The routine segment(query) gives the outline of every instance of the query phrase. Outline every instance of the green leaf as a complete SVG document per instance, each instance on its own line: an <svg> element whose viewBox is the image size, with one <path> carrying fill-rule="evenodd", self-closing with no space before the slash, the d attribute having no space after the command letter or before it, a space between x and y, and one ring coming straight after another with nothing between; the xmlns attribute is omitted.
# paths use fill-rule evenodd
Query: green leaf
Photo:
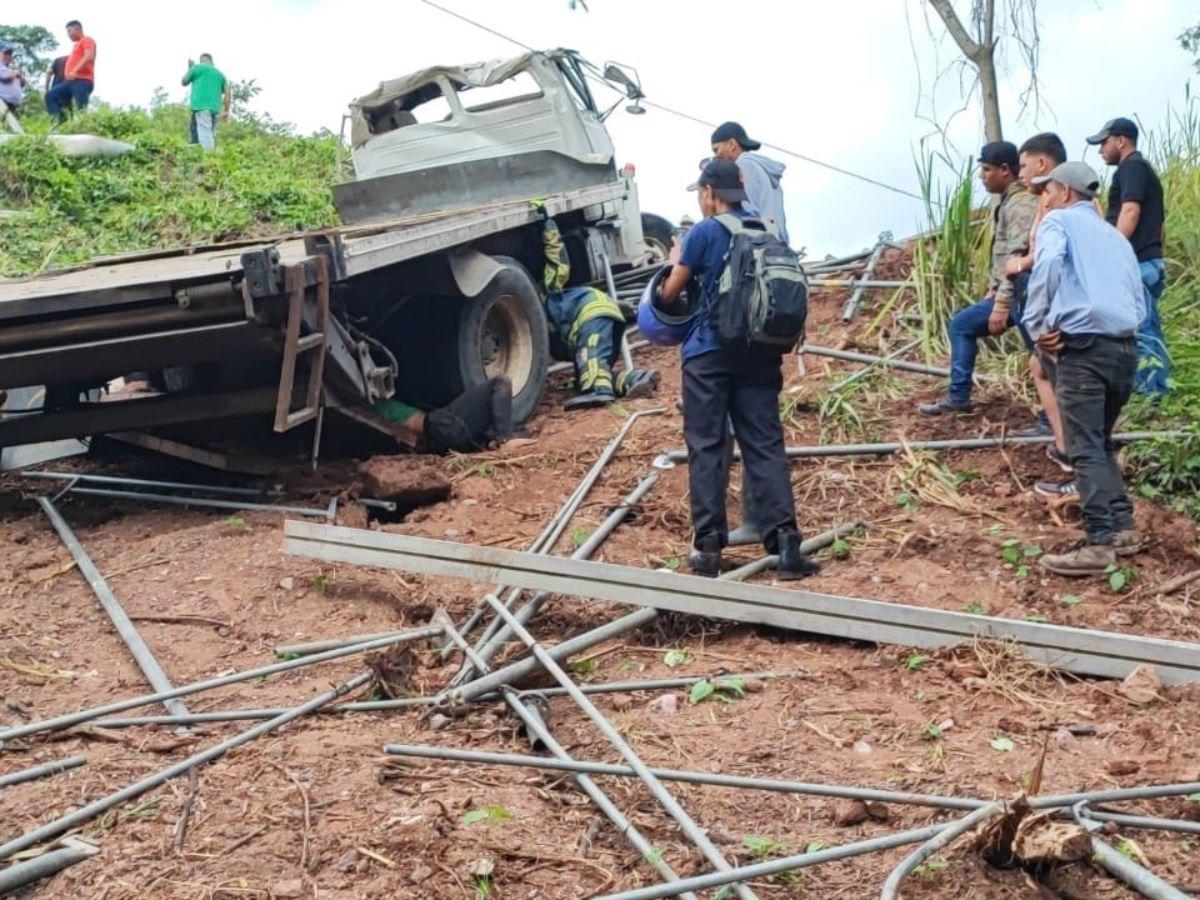
<svg viewBox="0 0 1200 900"><path fill-rule="evenodd" d="M1015 546L1004 546L1001 551L1000 557L1004 562L1015 566L1021 558L1019 549Z"/></svg>
<svg viewBox="0 0 1200 900"><path fill-rule="evenodd" d="M1025 544L1022 548L1022 553L1025 558L1032 559L1036 558L1042 555L1043 551L1041 547L1035 544Z"/></svg>
<svg viewBox="0 0 1200 900"><path fill-rule="evenodd" d="M807 853L814 853L824 849L828 846L823 842L818 840L807 842L804 852Z"/></svg>
<svg viewBox="0 0 1200 900"><path fill-rule="evenodd" d="M923 730L926 737L931 740L936 740L942 736L942 730L939 724L934 723L930 723L925 726Z"/></svg>
<svg viewBox="0 0 1200 900"><path fill-rule="evenodd" d="M1037 613L1031 613L1025 617L1027 621L1036 623L1045 624L1049 621L1045 615Z"/></svg>
<svg viewBox="0 0 1200 900"><path fill-rule="evenodd" d="M664 663L668 668L675 668L681 665L691 663L694 659L694 655L688 649L672 649L665 654Z"/></svg>
<svg viewBox="0 0 1200 900"><path fill-rule="evenodd" d="M742 843L749 850L757 857L764 858L779 849L781 849L781 845L770 839L753 835L744 836Z"/></svg>
<svg viewBox="0 0 1200 900"><path fill-rule="evenodd" d="M572 661L568 663L567 669L574 673L584 675L590 674L599 668L599 661L595 658L587 658L585 659Z"/></svg>
<svg viewBox="0 0 1200 900"><path fill-rule="evenodd" d="M689 702L696 705L714 694L716 690L715 686L710 680L706 679L694 684L689 695Z"/></svg>
<svg viewBox="0 0 1200 900"><path fill-rule="evenodd" d="M917 671L923 668L929 657L914 652L909 654L904 661L905 668L911 671Z"/></svg>
<svg viewBox="0 0 1200 900"><path fill-rule="evenodd" d="M1200 792L1194 793L1187 796L1187 800L1193 803L1200 804Z"/></svg>
<svg viewBox="0 0 1200 900"><path fill-rule="evenodd" d="M977 601L972 601L964 606L964 611L968 613L977 615L985 613L985 609L981 603Z"/></svg>
<svg viewBox="0 0 1200 900"><path fill-rule="evenodd" d="M1060 602L1065 605L1071 606L1079 604L1081 602L1081 598L1073 594L1067 594L1060 597Z"/></svg>
<svg viewBox="0 0 1200 900"><path fill-rule="evenodd" d="M839 559L845 559L850 555L851 549L849 542L839 538L832 543L831 550L835 557Z"/></svg>
<svg viewBox="0 0 1200 900"><path fill-rule="evenodd" d="M681 562L679 557L675 555L669 555L664 561L664 566L671 571L675 571L679 569Z"/></svg>
<svg viewBox="0 0 1200 900"><path fill-rule="evenodd" d="M1015 572L1015 577L1022 580L1029 577L1031 571L1029 566L1025 564L1017 565Z"/></svg>
<svg viewBox="0 0 1200 900"><path fill-rule="evenodd" d="M1110 588L1113 592L1119 592L1125 587L1128 581L1128 577L1124 570L1118 570L1110 573L1108 581Z"/></svg>
<svg viewBox="0 0 1200 900"><path fill-rule="evenodd" d="M1008 737L1000 736L991 740L990 745L992 749L998 752L1009 752L1013 751L1015 746L1012 740Z"/></svg>
<svg viewBox="0 0 1200 900"><path fill-rule="evenodd" d="M739 696L744 696L746 689L746 685L745 680L739 677L723 677L715 683L718 689L731 691Z"/></svg>
<svg viewBox="0 0 1200 900"><path fill-rule="evenodd" d="M572 542L577 549L583 545L587 540L590 534L589 530L581 526L574 529L571 533L571 538Z"/></svg>
<svg viewBox="0 0 1200 900"><path fill-rule="evenodd" d="M503 805L489 805L474 809L465 813L462 818L462 825L469 826L485 821L492 822L498 822L513 819L512 815Z"/></svg>

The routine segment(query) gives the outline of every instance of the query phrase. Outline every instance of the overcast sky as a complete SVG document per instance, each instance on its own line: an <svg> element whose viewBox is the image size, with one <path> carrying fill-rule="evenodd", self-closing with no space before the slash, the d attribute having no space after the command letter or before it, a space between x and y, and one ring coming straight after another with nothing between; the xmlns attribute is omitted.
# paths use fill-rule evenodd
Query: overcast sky
<svg viewBox="0 0 1200 900"><path fill-rule="evenodd" d="M443 4L535 47L571 46L598 65L610 59L637 67L648 99L708 121L740 120L751 136L918 193L914 155L931 125L915 113L936 74L957 53L930 12L933 39L926 28L924 0L758 0L736 3L695 0L586 0L591 12L570 9L568 0L438 0ZM7 4L4 21L45 25L67 45L62 23L77 16L98 43L97 96L115 105L145 104L158 85L183 98L179 82L189 58L208 51L232 80L254 78L263 89L255 107L308 132L323 127L337 132L349 100L372 89L381 80L437 63L457 63L515 55L519 48L415 0L358 3L353 0L210 0L200 5L115 0L93 3L42 0L35 4ZM1185 87L1194 72L1175 35L1200 18L1195 0L1041 0L1042 110L1019 119L1017 98L1026 78L1014 52L1001 85L1006 137L1018 141L1037 130L1057 130L1075 158L1084 152L1084 137L1114 115L1133 115L1153 127L1184 102ZM784 180L792 241L818 255L859 250L886 228L899 237L922 229L921 203L772 150L788 167ZM638 118L619 111L609 121L620 163L636 163L643 208L674 218L695 213L694 197L683 190L708 150L710 129L655 109ZM948 129L961 160L982 140L982 118L975 102ZM957 78L943 80L936 107L943 120L962 104ZM1097 166L1095 151L1083 158Z"/></svg>

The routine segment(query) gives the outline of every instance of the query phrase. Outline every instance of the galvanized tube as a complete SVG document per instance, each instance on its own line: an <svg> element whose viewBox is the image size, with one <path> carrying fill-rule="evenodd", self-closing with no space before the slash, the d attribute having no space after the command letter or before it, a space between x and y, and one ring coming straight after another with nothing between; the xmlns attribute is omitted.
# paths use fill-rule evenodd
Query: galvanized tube
<svg viewBox="0 0 1200 900"><path fill-rule="evenodd" d="M157 693L170 693L175 689L164 671L101 574L51 500L44 496L38 496L37 502L74 559L80 573L84 576L114 627L125 644L150 685ZM180 715L189 713L186 705L176 699L166 699L164 705L170 713Z"/></svg>
<svg viewBox="0 0 1200 900"><path fill-rule="evenodd" d="M280 657L300 657L384 638L398 637L405 641L417 640L431 635L425 634L429 629L417 629L348 636L339 638L333 638L298 644L276 646L273 652Z"/></svg>
<svg viewBox="0 0 1200 900"><path fill-rule="evenodd" d="M891 352L884 356L877 362L867 364L864 368L854 372L830 386L828 389L830 393L835 393L856 382L872 372L877 365L884 365L897 359L921 344L921 339L916 339Z"/></svg>
<svg viewBox="0 0 1200 900"><path fill-rule="evenodd" d="M1140 829L1159 830L1193 834L1200 834L1200 822L1099 811L1088 809L1087 814L1088 818L1102 822L1112 822L1123 827Z"/></svg>
<svg viewBox="0 0 1200 900"><path fill-rule="evenodd" d="M857 282L854 291L843 306L842 319L844 323L849 323L852 319L862 295L885 248L885 244L881 238L875 245L864 269L861 278Z"/></svg>
<svg viewBox="0 0 1200 900"><path fill-rule="evenodd" d="M239 511L246 510L274 512L331 519L334 511L333 506L321 509L249 502L233 501L196 497L184 497L147 492L77 487L72 487L69 493L188 507L201 507Z"/></svg>
<svg viewBox="0 0 1200 900"><path fill-rule="evenodd" d="M1036 797L1030 799L1030 806L1034 809L1042 809L1073 806L1081 802L1092 804L1152 799L1200 792L1200 782L1188 782L1117 789L1103 789L1087 792Z"/></svg>
<svg viewBox="0 0 1200 900"><path fill-rule="evenodd" d="M566 689L571 697L635 771L651 793L655 797L706 859L720 871L727 872L732 868L714 844L658 779L653 774L630 745L591 701L581 692L568 675L537 641L498 600L488 597L488 601L498 616L502 617L516 635L530 650L536 660ZM745 900L751 900L755 895L745 885L735 884L734 891Z"/></svg>
<svg viewBox="0 0 1200 900"><path fill-rule="evenodd" d="M136 697L77 712L14 726L0 732L0 742L12 740L32 734L59 730L138 707L283 672L358 653L381 649L411 638L412 632L398 637L390 637L332 650L299 659L291 660L186 685L168 691ZM443 633L439 626L419 630L424 637Z"/></svg>
<svg viewBox="0 0 1200 900"><path fill-rule="evenodd" d="M142 487L149 487L176 490L218 493L241 496L277 495L283 493L277 488L266 488L262 489L199 484L90 474L49 471L38 471L26 470L19 473L23 478L59 480Z"/></svg>
<svg viewBox="0 0 1200 900"><path fill-rule="evenodd" d="M599 896L593 900L649 900L674 896L673 889L705 890L738 881L756 879L811 866L923 842L935 836L949 826L941 824L912 829L809 853L803 853L739 867L726 872L718 872L686 878L674 886L655 886Z"/></svg>
<svg viewBox="0 0 1200 900"><path fill-rule="evenodd" d="M946 827L907 856L891 871L880 893L880 900L896 900L902 881L925 860L960 836L987 819L999 814L1004 808L1002 804L992 803L979 808Z"/></svg>
<svg viewBox="0 0 1200 900"><path fill-rule="evenodd" d="M810 554L831 545L838 539L863 527L862 522L848 522L801 542L800 551L804 554ZM758 574L778 564L779 555L769 554L722 575L725 580L741 581Z"/></svg>
<svg viewBox="0 0 1200 900"><path fill-rule="evenodd" d="M0 859L5 859L16 853L57 836L65 831L84 824L119 804L136 797L198 766L216 759L230 750L270 732L339 698L370 681L373 676L371 672L365 672L274 718L259 724L212 747L208 748L118 791L59 818L0 846Z"/></svg>
<svg viewBox="0 0 1200 900"><path fill-rule="evenodd" d="M32 859L17 863L0 870L0 896L4 896L18 889L49 877L70 866L96 855L98 849L81 841L75 841L72 846L67 846L44 853Z"/></svg>
<svg viewBox="0 0 1200 900"><path fill-rule="evenodd" d="M970 812L988 805L990 801L829 784L811 783L769 778L738 776L653 767L651 772L661 780L730 788L900 804ZM511 766L623 777L637 777L637 773L628 766L587 761L565 761L536 756L413 745L388 744L383 751L393 755L483 764Z"/></svg>
<svg viewBox="0 0 1200 900"><path fill-rule="evenodd" d="M78 755L46 763L0 776L0 788L42 778L85 765L87 761L86 756Z"/></svg>
<svg viewBox="0 0 1200 900"><path fill-rule="evenodd" d="M1086 809L1087 800L1073 805L1071 811L1075 821L1092 833L1092 859L1112 875L1151 900L1188 900L1188 895L1123 855L1095 836L1094 831L1101 827L1099 822L1090 818L1090 810Z"/></svg>
<svg viewBox="0 0 1200 900"><path fill-rule="evenodd" d="M876 355L825 347L816 345L804 344L800 349L802 353L809 355L817 355L851 362L880 364L892 368L938 377L948 377L950 373L948 368L927 365L899 360L895 360L884 362L882 357Z"/></svg>

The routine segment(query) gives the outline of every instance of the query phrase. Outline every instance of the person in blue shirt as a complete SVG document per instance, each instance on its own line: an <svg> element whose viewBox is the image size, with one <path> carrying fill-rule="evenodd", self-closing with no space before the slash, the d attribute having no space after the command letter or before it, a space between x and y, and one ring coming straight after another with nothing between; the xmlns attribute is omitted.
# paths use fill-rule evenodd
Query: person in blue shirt
<svg viewBox="0 0 1200 900"><path fill-rule="evenodd" d="M1034 181L1045 186L1048 210L1036 233L1034 262L1023 321L1049 367L1063 419L1070 461L1075 471L1086 539L1065 553L1042 555L1040 565L1055 573L1070 576L1100 574L1116 563L1117 557L1135 554L1141 547L1112 438L1115 422L1133 390L1138 355L1136 337L1147 308L1137 258L1127 239L1101 217L1091 202L1099 186L1099 177L1085 163L1067 161Z"/></svg>
<svg viewBox="0 0 1200 900"><path fill-rule="evenodd" d="M671 271L665 278L656 301L664 311L677 310L681 296L692 277L699 279L701 299L681 347L683 384L684 437L687 445L693 542L688 564L695 574L713 578L720 572L722 548L728 544L726 508L728 421L732 424L742 455L745 490L751 493L751 503L766 551L779 556L778 573L780 578L799 578L818 572L820 564L802 554L779 409L779 394L782 387L781 350L756 345L745 349L731 349L720 344L713 322L711 298L722 273L732 235L715 216L727 214L748 218L741 204L747 197L736 162L718 159L708 161L695 185L704 219L689 230L683 243L672 248Z"/></svg>

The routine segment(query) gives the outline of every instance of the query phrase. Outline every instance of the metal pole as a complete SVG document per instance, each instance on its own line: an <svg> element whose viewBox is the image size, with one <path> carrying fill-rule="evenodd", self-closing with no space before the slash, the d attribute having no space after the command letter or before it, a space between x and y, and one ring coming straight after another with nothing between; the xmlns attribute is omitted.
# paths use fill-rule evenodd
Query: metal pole
<svg viewBox="0 0 1200 900"><path fill-rule="evenodd" d="M85 765L87 761L86 756L78 755L59 760L46 763L0 776L0 788L42 778Z"/></svg>
<svg viewBox="0 0 1200 900"><path fill-rule="evenodd" d="M206 492L245 496L279 495L283 492L276 488L265 488L261 489L200 484L121 477L51 471L37 471L25 470L20 473L22 478L47 479L105 484L161 488L171 490Z"/></svg>
<svg viewBox="0 0 1200 900"><path fill-rule="evenodd" d="M1200 822L1097 811L1087 810L1088 818L1102 822L1112 822L1125 827L1132 828L1168 831L1195 834L1200 834Z"/></svg>
<svg viewBox="0 0 1200 900"><path fill-rule="evenodd" d="M286 658L306 656L352 645L392 637L400 637L405 641L416 640L429 636L424 633L426 629L419 629L415 631L408 630L356 635L339 638L333 638L298 644L277 646L273 651L277 656Z"/></svg>
<svg viewBox="0 0 1200 900"><path fill-rule="evenodd" d="M882 357L876 355L825 347L816 345L804 344L800 349L803 354L822 356L851 362L883 364L891 368L939 377L948 377L950 373L948 368L927 365L899 360L884 362Z"/></svg>
<svg viewBox="0 0 1200 900"><path fill-rule="evenodd" d="M1072 806L1071 812L1077 823L1084 827L1092 836L1092 858L1112 875L1151 900L1188 900L1188 895L1123 855L1095 836L1094 832L1102 827L1101 823L1091 818L1085 800Z"/></svg>
<svg viewBox="0 0 1200 900"><path fill-rule="evenodd" d="M1152 799L1200 792L1200 782L1188 782L1120 789L1107 789L1069 794L1043 796L1030 799L1030 806L1034 809L1043 809L1070 806L1083 802L1090 804Z"/></svg>
<svg viewBox="0 0 1200 900"><path fill-rule="evenodd" d="M773 792L922 806L951 810L972 811L988 805L989 801L828 784L799 782L787 780L706 773L654 767L650 770L659 779L692 784ZM482 764L511 766L611 776L638 777L631 767L614 764L580 761L551 760L545 757L414 745L389 744L384 746L384 752L393 755Z"/></svg>
<svg viewBox="0 0 1200 900"><path fill-rule="evenodd" d="M732 870L685 878L675 886L654 886L597 897L593 900L655 900L676 895L671 892L676 888L699 890L717 887L736 881L756 879L811 866L921 842L933 837L948 826L939 824L895 833L809 853L803 853L736 868Z"/></svg>
<svg viewBox="0 0 1200 900"><path fill-rule="evenodd" d="M863 523L855 521L845 523L802 542L800 552L807 555L831 545L838 539L863 527ZM778 564L779 555L769 554L736 569L729 571L722 576L725 580L742 581L754 576Z"/></svg>
<svg viewBox="0 0 1200 900"><path fill-rule="evenodd" d="M51 876L72 865L97 854L99 850L92 842L76 837L64 839L62 848L44 853L34 859L14 864L0 871L0 897L20 888Z"/></svg>
<svg viewBox="0 0 1200 900"><path fill-rule="evenodd" d="M881 236L874 248L863 271L862 276L850 297L843 306L842 319L844 323L849 323L852 319L867 283L870 279L885 247L884 241Z"/></svg>
<svg viewBox="0 0 1200 900"><path fill-rule="evenodd" d="M611 262L606 252L602 251L598 254L602 265L609 296L615 303L618 299L618 293L612 269ZM634 364L629 343L622 330L620 346L620 351L624 368L627 373L634 371Z"/></svg>
<svg viewBox="0 0 1200 900"><path fill-rule="evenodd" d="M197 693L236 683L263 677L359 653L383 648L411 638L411 632L397 637L390 637L325 652L194 683L163 692L136 697L77 712L14 726L0 732L0 743L32 734L59 730L133 708ZM433 636L443 633L440 627L421 628L422 636Z"/></svg>
<svg viewBox="0 0 1200 900"><path fill-rule="evenodd" d="M903 859L892 871L885 882L880 895L881 900L896 900L900 886L905 877L915 869L926 859L983 821L1001 812L1003 808L1002 804L994 803L979 808L946 827Z"/></svg>
<svg viewBox="0 0 1200 900"><path fill-rule="evenodd" d="M5 859L16 853L54 837L72 828L82 825L117 805L142 794L198 766L218 758L230 750L268 733L341 697L373 679L372 672L365 672L279 716L257 725L214 746L193 755L137 782L10 841L0 846L0 859Z"/></svg>
<svg viewBox="0 0 1200 900"><path fill-rule="evenodd" d="M185 497L137 491L126 491L94 488L72 487L69 493L188 507L198 507L233 510L237 511L248 510L273 512L331 519L333 514L331 508L321 509L225 500L195 497Z"/></svg>
<svg viewBox="0 0 1200 900"><path fill-rule="evenodd" d="M578 688L556 661L498 600L488 596L487 601L512 629L519 639L528 647L537 661L566 689L571 697L635 771L651 793L662 805L704 857L720 871L727 872L731 867L713 843L645 764L634 750L592 702ZM734 884L734 891L745 900L756 897L747 886Z"/></svg>
<svg viewBox="0 0 1200 900"><path fill-rule="evenodd" d="M920 345L921 339L916 339L895 350L888 353L877 362L869 363L862 369L849 375L835 383L828 389L830 393L835 393L866 376L878 365L886 366L890 363L895 361L908 352Z"/></svg>
<svg viewBox="0 0 1200 900"><path fill-rule="evenodd" d="M891 289L911 286L911 282L899 280L883 280L864 278L857 279L839 278L823 278L817 277L809 281L810 288L828 287L833 288L855 287L857 289Z"/></svg>
<svg viewBox="0 0 1200 900"><path fill-rule="evenodd" d="M170 692L175 689L150 649L143 639L103 577L51 500L44 496L38 496L36 500L72 556L80 572L84 576L114 627L125 644L150 685L158 693ZM164 705L171 714L188 714L188 708L178 700L173 699L164 701Z"/></svg>

